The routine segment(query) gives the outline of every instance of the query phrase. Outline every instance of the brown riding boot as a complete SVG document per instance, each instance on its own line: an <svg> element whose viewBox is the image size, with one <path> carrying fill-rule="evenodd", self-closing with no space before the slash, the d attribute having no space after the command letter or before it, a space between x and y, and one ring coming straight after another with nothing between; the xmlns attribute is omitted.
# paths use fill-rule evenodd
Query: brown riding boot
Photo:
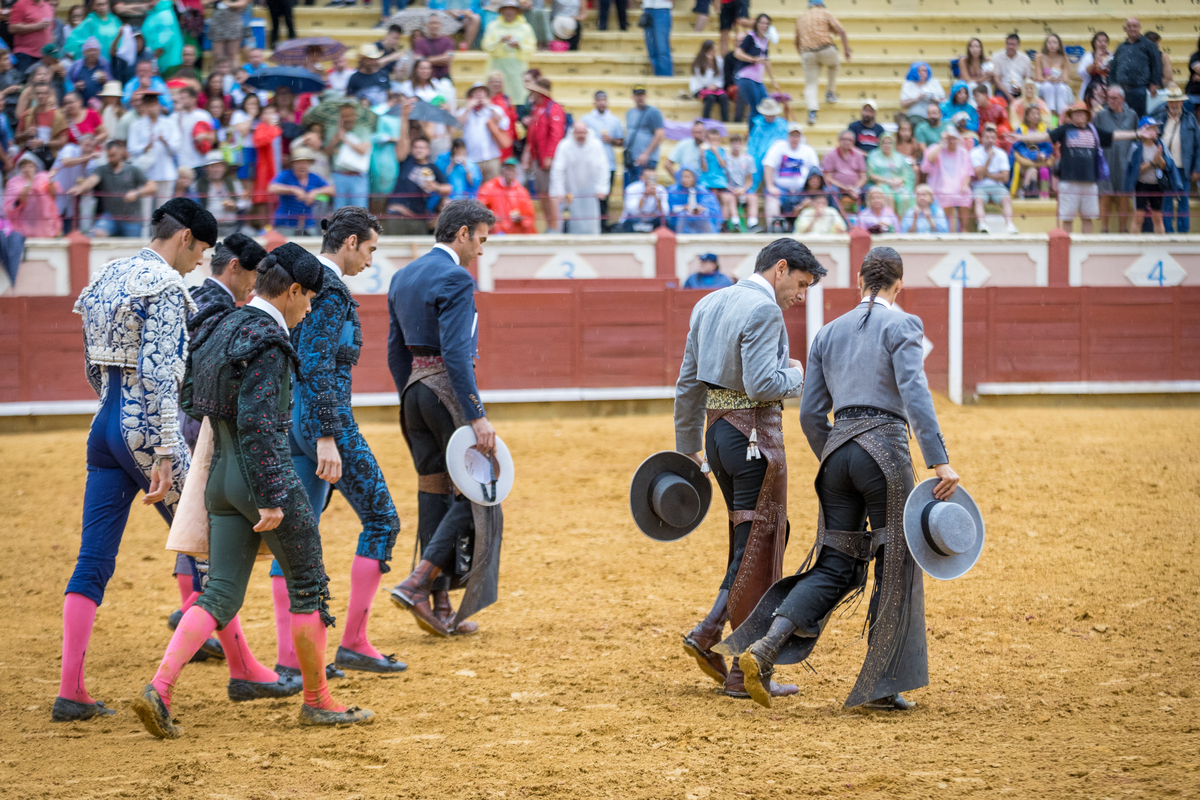
<svg viewBox="0 0 1200 800"><path fill-rule="evenodd" d="M453 608L447 591L438 591L433 593L434 603L434 612L441 620L452 636L461 635L471 635L478 632L478 623L469 620L461 623L457 622L456 613Z"/></svg>
<svg viewBox="0 0 1200 800"><path fill-rule="evenodd" d="M727 606L728 590L722 590L718 595L717 601L709 615L690 632L683 636L683 648L688 655L695 659L700 669L707 675L719 683L725 683L728 672L724 659L720 654L712 652L711 648L721 641L727 616Z"/></svg>
<svg viewBox="0 0 1200 800"><path fill-rule="evenodd" d="M450 636L450 631L439 617L434 612L430 604L430 597L432 585L440 573L441 569L426 561L421 561L416 568L406 579L390 591L392 602L399 607L412 612L419 628L435 635L445 637Z"/></svg>
<svg viewBox="0 0 1200 800"><path fill-rule="evenodd" d="M766 635L755 643L737 659L737 670L743 673L743 688L755 702L767 708L772 708L772 697L780 697L798 693L798 686L792 684L782 685L771 680L780 649L796 629L795 624L783 616L776 616Z"/></svg>

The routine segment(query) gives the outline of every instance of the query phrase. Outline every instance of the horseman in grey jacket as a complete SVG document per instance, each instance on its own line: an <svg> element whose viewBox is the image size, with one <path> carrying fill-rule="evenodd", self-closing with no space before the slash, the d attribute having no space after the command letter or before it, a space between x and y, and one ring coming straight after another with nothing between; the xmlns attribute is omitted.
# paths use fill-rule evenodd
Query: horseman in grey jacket
<svg viewBox="0 0 1200 800"><path fill-rule="evenodd" d="M801 424L812 448L821 460L816 480L819 508L817 542L799 572L771 586L743 626L714 649L726 655L738 655L747 690L756 701L770 708L773 666L807 660L834 609L855 590L865 591L867 562L875 560L875 583L868 610L869 643L866 661L845 705L904 710L913 706L899 693L928 685L922 573L905 544L903 510L914 481L905 426L913 428L927 465L941 478L933 493L938 500L949 499L958 484L958 475L951 469L923 369L923 331L920 319L893 306L904 281L901 258L892 248L880 247L869 252L858 277L863 299L858 307L821 329L812 345L801 409ZM831 426L827 417L832 410L836 422Z"/></svg>
<svg viewBox="0 0 1200 800"><path fill-rule="evenodd" d="M676 392L675 413L676 449L698 460L702 449L723 494L729 514L729 552L726 572L712 610L684 639L684 648L705 673L722 684L725 695L747 697L740 668L727 669L723 658L711 649L721 640L726 620L736 629L753 609L764 591L780 578L787 534L786 473L782 434L782 401L800 394L804 380L800 362L791 358L783 311L804 298L805 291L827 273L807 248L793 239L778 239L758 254L752 277L706 296L694 308ZM796 693L798 687L771 685L777 695Z"/></svg>

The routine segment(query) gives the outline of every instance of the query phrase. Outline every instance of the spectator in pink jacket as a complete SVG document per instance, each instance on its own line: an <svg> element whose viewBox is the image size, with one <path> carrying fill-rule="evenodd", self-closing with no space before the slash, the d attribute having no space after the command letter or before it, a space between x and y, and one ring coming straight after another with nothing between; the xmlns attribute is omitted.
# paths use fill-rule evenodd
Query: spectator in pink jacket
<svg viewBox="0 0 1200 800"><path fill-rule="evenodd" d="M942 134L942 144L927 148L921 164L921 171L927 175L927 183L934 192L937 202L946 211L947 219L956 218L958 223L952 228L952 232L963 232L966 228L972 203L971 186L974 174L968 149L963 145L960 132L953 129L945 129Z"/></svg>
<svg viewBox="0 0 1200 800"><path fill-rule="evenodd" d="M54 179L56 169L49 172L41 171L41 164L38 158L26 152L19 161L17 173L11 176L5 189L4 204L5 214L13 229L27 237L55 237L62 234L62 223L56 204L55 199L60 190Z"/></svg>

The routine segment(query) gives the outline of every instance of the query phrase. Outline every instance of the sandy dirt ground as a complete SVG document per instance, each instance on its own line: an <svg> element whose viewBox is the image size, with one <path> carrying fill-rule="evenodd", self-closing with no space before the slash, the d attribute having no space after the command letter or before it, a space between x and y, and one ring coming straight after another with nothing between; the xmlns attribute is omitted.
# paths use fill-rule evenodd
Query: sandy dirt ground
<svg viewBox="0 0 1200 800"><path fill-rule="evenodd" d="M7 610L0 667L8 697L0 730L0 783L6 797L267 798L770 798L805 795L873 797L1185 797L1200 794L1200 615L1196 556L1200 514L1200 411L958 408L938 400L952 459L986 515L988 540L981 562L965 579L945 583L926 578L931 685L909 694L920 706L906 715L843 709L865 651L862 611L832 623L814 656L815 676L794 665L779 671L802 690L769 710L723 696L680 650L680 635L706 612L724 571L726 526L720 507L684 542L661 546L637 534L628 515L627 482L642 457L674 444L668 416L499 423L520 471L509 501L499 603L481 614L479 636L445 641L424 634L380 593L371 627L375 643L411 665L400 677L355 676L333 682L334 697L376 710L377 724L343 731L298 727L299 698L234 705L225 698L226 669L218 662L190 665L176 690L174 710L185 738L163 742L146 735L127 705L153 674L169 636L165 618L179 603L161 519L137 504L92 638L88 689L118 711L117 716L75 724L50 724L60 658L62 592L73 566L79 541L85 433L76 431L0 436L3 535L0 539L0 596ZM416 513L415 474L397 428L375 423L365 429L391 485L404 525L389 586L406 575ZM796 570L811 545L817 510L811 480L816 465L790 409L785 424L793 537L784 572ZM357 520L336 495L322 527L336 615L344 614ZM242 615L249 640L262 662L273 664L275 641L266 562L257 567ZM330 656L341 633L330 631Z"/></svg>

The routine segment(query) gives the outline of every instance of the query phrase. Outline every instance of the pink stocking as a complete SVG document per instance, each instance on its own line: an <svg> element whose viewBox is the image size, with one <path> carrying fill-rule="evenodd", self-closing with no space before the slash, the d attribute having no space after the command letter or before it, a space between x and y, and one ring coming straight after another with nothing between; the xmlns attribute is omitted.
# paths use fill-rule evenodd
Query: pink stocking
<svg viewBox="0 0 1200 800"><path fill-rule="evenodd" d="M183 668L217 628L217 621L202 607L194 605L184 615L169 644L155 676L151 682L166 706L170 708L172 688Z"/></svg>
<svg viewBox="0 0 1200 800"><path fill-rule="evenodd" d="M235 616L223 631L219 631L217 635L226 656L231 678L261 683L274 683L280 679L278 675L258 662L246 643L239 616Z"/></svg>
<svg viewBox="0 0 1200 800"><path fill-rule="evenodd" d="M343 711L347 708L336 703L330 697L325 670L325 655L327 640L326 629L319 611L305 614L291 613L291 627L296 655L299 660L304 689L304 704L318 709L336 711Z"/></svg>
<svg viewBox="0 0 1200 800"><path fill-rule="evenodd" d="M186 606L189 605L189 599L193 594L193 578L191 574L180 573L175 576L177 580L181 601L186 612Z"/></svg>
<svg viewBox="0 0 1200 800"><path fill-rule="evenodd" d="M85 596L75 593L67 593L64 600L62 658L59 696L80 703L91 704L95 702L86 692L84 674L86 652L92 631L98 604Z"/></svg>
<svg viewBox="0 0 1200 800"><path fill-rule="evenodd" d="M199 597L201 593L192 591L184 600L182 606L184 613L194 604Z"/></svg>
<svg viewBox="0 0 1200 800"><path fill-rule="evenodd" d="M370 644L367 634L368 620L372 603L381 581L380 561L356 555L352 565L349 605L346 625L341 642L342 646L354 652L376 658L382 657L378 650Z"/></svg>
<svg viewBox="0 0 1200 800"><path fill-rule="evenodd" d="M292 620L292 615L290 611L290 601L285 578L281 576L272 576L272 585L273 601L277 633L277 663L281 666L299 669L300 665L293 644L293 636L291 628Z"/></svg>

